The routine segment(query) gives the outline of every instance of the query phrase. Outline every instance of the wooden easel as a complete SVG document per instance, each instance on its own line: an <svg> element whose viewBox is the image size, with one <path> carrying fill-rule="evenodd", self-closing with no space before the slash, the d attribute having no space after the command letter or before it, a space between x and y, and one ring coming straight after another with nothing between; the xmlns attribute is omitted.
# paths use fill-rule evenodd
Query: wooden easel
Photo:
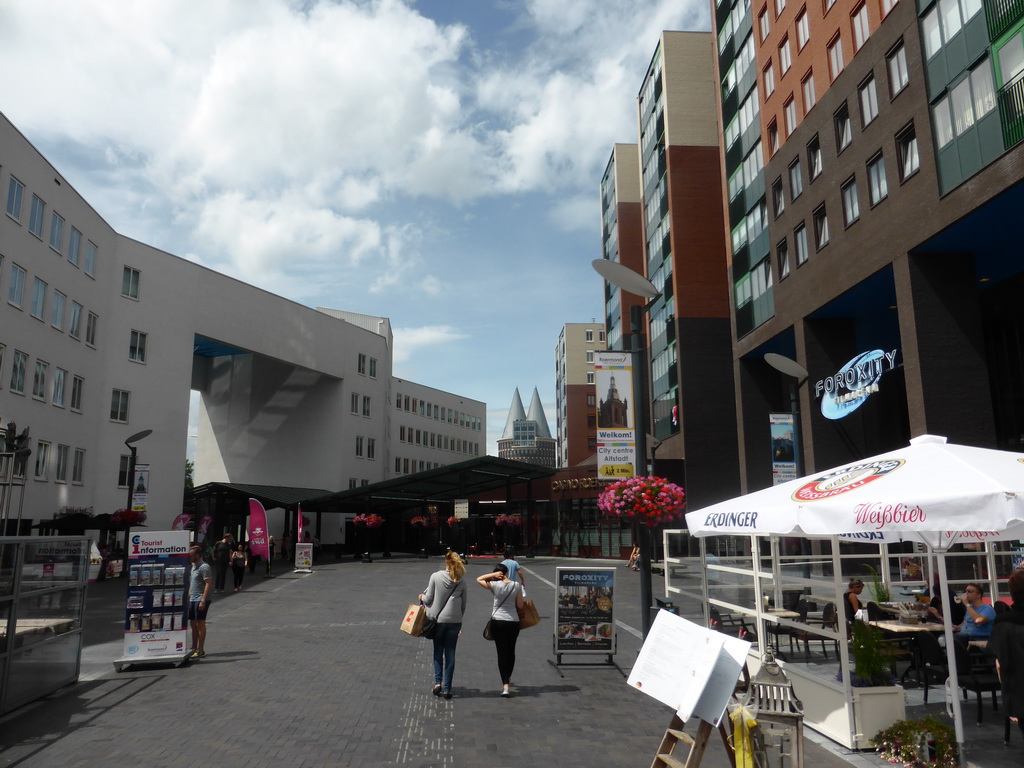
<svg viewBox="0 0 1024 768"><path fill-rule="evenodd" d="M651 768L696 768L700 765L714 726L710 723L701 720L696 734L693 738L683 731L684 724L677 715L673 715L672 720L666 730ZM730 721L724 717L717 729L722 738L731 767L735 768L735 759L732 745L725 724ZM685 761L674 755L675 748L680 741L690 748Z"/></svg>

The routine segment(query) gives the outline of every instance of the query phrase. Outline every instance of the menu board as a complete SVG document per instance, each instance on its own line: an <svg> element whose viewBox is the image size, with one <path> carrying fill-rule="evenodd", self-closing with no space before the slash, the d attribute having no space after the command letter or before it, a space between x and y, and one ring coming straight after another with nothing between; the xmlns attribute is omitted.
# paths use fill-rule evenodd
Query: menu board
<svg viewBox="0 0 1024 768"><path fill-rule="evenodd" d="M594 653L607 654L614 653L616 648L613 614L615 568L558 567L556 571L556 621L554 625L556 653Z"/></svg>
<svg viewBox="0 0 1024 768"><path fill-rule="evenodd" d="M185 531L134 533L131 537L128 561L129 570L124 629L123 662L142 661L166 658L180 659L185 653L187 641L187 594L190 569L188 554L190 543L189 532Z"/></svg>

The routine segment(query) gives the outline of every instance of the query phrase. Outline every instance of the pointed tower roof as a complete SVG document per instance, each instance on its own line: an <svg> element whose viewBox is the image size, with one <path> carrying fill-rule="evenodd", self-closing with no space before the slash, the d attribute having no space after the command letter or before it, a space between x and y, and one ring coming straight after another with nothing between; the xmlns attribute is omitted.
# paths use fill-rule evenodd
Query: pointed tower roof
<svg viewBox="0 0 1024 768"><path fill-rule="evenodd" d="M511 439L514 435L514 422L518 420L524 420L527 418L518 388L516 388L501 439Z"/></svg>
<svg viewBox="0 0 1024 768"><path fill-rule="evenodd" d="M537 422L536 436L539 438L552 438L550 429L540 398L538 390L535 386L529 411L526 417L527 420Z"/></svg>

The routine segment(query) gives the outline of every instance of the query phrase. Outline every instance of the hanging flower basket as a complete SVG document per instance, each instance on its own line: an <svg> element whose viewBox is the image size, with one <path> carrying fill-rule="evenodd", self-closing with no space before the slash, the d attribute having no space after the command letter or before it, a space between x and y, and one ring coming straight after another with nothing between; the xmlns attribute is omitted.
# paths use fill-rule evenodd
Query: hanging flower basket
<svg viewBox="0 0 1024 768"><path fill-rule="evenodd" d="M685 509L685 493L683 488L663 478L655 476L639 476L618 481L609 486L598 498L598 508L608 515L637 521L650 528L683 516Z"/></svg>
<svg viewBox="0 0 1024 768"><path fill-rule="evenodd" d="M437 525L437 519L434 517L421 515L413 517L410 522L411 526L419 528L435 528Z"/></svg>
<svg viewBox="0 0 1024 768"><path fill-rule="evenodd" d="M129 527L142 524L146 521L147 517L146 512L123 508L115 511L111 516L111 522L116 525Z"/></svg>
<svg viewBox="0 0 1024 768"><path fill-rule="evenodd" d="M508 527L517 528L522 525L522 518L518 515L512 515L500 514L495 520L495 525L499 527Z"/></svg>
<svg viewBox="0 0 1024 768"><path fill-rule="evenodd" d="M354 525L359 526L357 527L377 528L384 524L384 518L379 515L373 514L362 514L356 516L353 520Z"/></svg>
<svg viewBox="0 0 1024 768"><path fill-rule="evenodd" d="M454 516L449 516L447 519L447 524L449 528L454 528L459 526L462 521L458 518Z"/></svg>

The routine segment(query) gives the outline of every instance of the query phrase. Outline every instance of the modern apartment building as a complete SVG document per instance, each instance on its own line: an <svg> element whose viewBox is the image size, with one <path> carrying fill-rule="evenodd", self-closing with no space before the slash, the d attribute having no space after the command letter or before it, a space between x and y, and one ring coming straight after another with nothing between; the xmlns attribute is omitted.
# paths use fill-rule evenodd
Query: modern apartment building
<svg viewBox="0 0 1024 768"><path fill-rule="evenodd" d="M768 366L763 354L774 351L799 362L810 374L798 390L805 469L810 472L901 445L911 436L930 431L969 444L1020 450L1024 442L1024 314L1024 257L1009 223L1024 204L1024 5L985 0L860 0L721 2L715 6L726 195L729 206L731 280L733 284L737 406L745 488L755 489L772 483L768 413L789 410L789 385L798 382Z"/></svg>
<svg viewBox="0 0 1024 768"><path fill-rule="evenodd" d="M709 504L738 493L729 309L729 286L726 265L725 218L719 150L713 37L707 33L663 32L637 97L640 205L642 212L639 245L643 255L642 269L629 263L637 248L632 218L636 188L625 179L632 162L630 147L617 144L602 182L603 244L605 258L615 259L646 276L661 293L645 310L651 405L650 446L658 461L671 461L684 469L676 481L684 484L691 504ZM617 343L626 322L620 292L606 286L606 325Z"/></svg>
<svg viewBox="0 0 1024 768"><path fill-rule="evenodd" d="M594 352L607 349L604 325L599 323L576 323L563 325L556 348L557 463L557 467L573 467L590 459L596 455L596 409Z"/></svg>
<svg viewBox="0 0 1024 768"><path fill-rule="evenodd" d="M516 388L502 435L497 442L499 458L525 462L552 468L556 468L556 453L557 441L552 436L537 388L534 388L529 411L525 411L518 388Z"/></svg>
<svg viewBox="0 0 1024 768"><path fill-rule="evenodd" d="M340 490L479 455L486 440L486 404L392 377L392 331L387 318L305 307L116 233L6 118L0 118L0 298L0 421L30 428L31 455L26 471L21 530L72 509L108 513L127 505L129 452L124 440L147 429L153 432L135 444L139 462L149 464L148 528L167 529L182 509L190 391L201 393L195 469L195 484L217 481Z"/></svg>

